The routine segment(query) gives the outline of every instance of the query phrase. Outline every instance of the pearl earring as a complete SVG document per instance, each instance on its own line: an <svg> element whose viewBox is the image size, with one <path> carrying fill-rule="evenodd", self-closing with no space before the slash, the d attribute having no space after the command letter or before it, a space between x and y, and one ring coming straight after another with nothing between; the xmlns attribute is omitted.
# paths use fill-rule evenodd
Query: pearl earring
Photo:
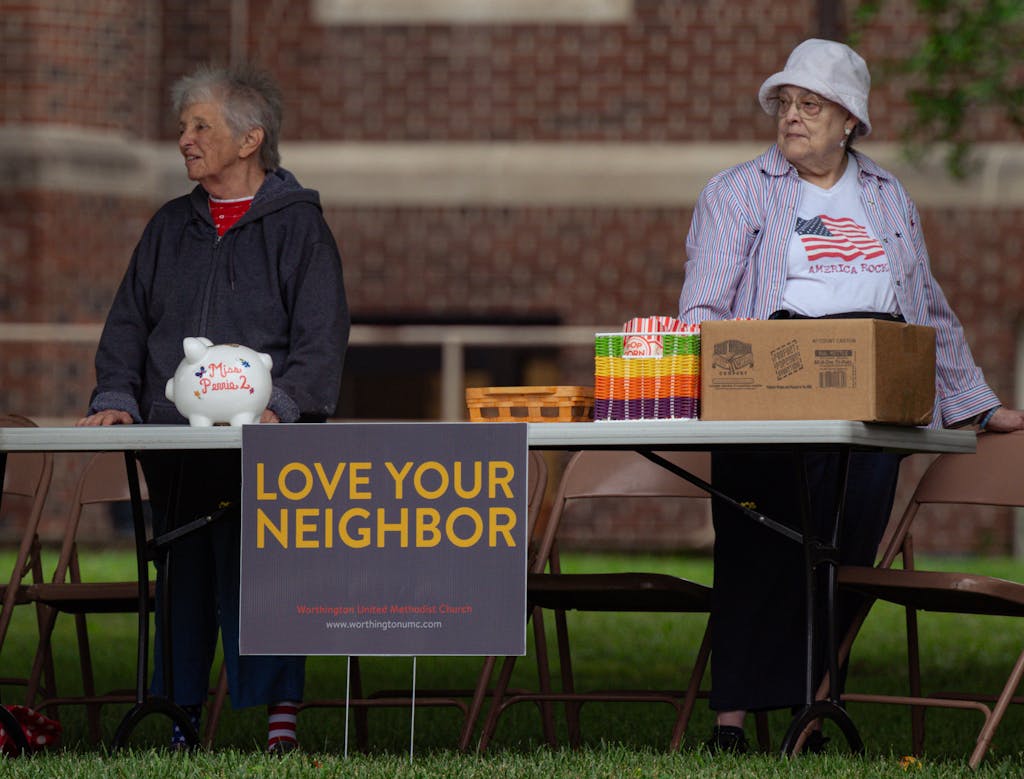
<svg viewBox="0 0 1024 779"><path fill-rule="evenodd" d="M846 148L852 128L848 127L844 131L844 138L839 142L838 146L841 148Z"/></svg>

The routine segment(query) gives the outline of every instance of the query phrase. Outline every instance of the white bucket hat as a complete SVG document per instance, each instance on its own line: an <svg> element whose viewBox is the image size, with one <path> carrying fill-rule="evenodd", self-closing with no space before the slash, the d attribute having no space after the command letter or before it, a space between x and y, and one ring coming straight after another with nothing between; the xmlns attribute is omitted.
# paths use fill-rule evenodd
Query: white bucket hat
<svg viewBox="0 0 1024 779"><path fill-rule="evenodd" d="M872 131L868 113L868 98L870 87L870 75L864 59L848 46L839 42L820 39L809 39L800 44L792 51L783 70L771 76L761 85L758 98L762 108L770 115L776 115L779 86L791 85L812 91L825 98L841 105L859 120L853 136L866 136Z"/></svg>

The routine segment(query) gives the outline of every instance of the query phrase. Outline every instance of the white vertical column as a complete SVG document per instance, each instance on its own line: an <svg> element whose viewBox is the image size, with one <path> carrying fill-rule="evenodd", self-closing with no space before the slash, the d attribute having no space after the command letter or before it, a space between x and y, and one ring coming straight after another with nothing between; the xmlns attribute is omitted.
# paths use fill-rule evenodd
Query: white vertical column
<svg viewBox="0 0 1024 779"><path fill-rule="evenodd" d="M442 345L441 386L440 390L441 398L441 421L452 422L464 420L465 397L464 341L456 335L446 335Z"/></svg>
<svg viewBox="0 0 1024 779"><path fill-rule="evenodd" d="M1024 321L1018 321L1017 325L1015 359L1015 392L1013 400L1014 408L1019 409L1024 407ZM1017 558L1024 558L1024 508L1016 508L1014 514L1013 556Z"/></svg>

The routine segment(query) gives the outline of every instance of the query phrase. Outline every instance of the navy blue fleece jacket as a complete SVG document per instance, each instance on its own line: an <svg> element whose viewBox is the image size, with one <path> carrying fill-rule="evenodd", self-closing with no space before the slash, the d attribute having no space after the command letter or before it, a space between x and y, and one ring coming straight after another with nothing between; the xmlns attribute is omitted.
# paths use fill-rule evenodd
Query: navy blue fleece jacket
<svg viewBox="0 0 1024 779"><path fill-rule="evenodd" d="M90 402L89 414L106 409L126 410L139 423L186 423L164 394L165 385L183 357L182 338L203 335L215 343L239 343L272 356L273 392L268 406L284 422L331 416L338 396L350 322L338 249L322 214L317 192L301 187L292 174L282 168L268 173L248 212L220 239L209 212L207 192L199 185L190 194L167 202L147 225L115 297L103 331L96 356L97 385Z"/></svg>

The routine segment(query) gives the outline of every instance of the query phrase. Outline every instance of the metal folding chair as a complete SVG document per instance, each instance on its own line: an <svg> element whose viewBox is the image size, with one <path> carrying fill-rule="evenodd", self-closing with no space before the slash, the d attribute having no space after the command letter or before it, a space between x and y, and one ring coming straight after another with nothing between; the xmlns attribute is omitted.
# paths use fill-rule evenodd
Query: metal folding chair
<svg viewBox="0 0 1024 779"><path fill-rule="evenodd" d="M34 584L29 591L29 598L44 608L40 637L26 696L27 705L51 709L62 704L79 704L87 706L90 737L95 743L101 740L100 709L103 704L134 702L134 690L114 690L101 694L96 692L90 643L86 615L102 613L138 613L138 582L86 581L82 579L78 553L78 537L86 507L130 500L123 454L111 452L92 455L79 478L66 522L57 565L51 581ZM39 681L44 662L52 654L54 629L59 613L74 614L82 689L82 695L60 695L52 690L47 694L40 694ZM152 584L149 597L154 597Z"/></svg>
<svg viewBox="0 0 1024 779"><path fill-rule="evenodd" d="M368 710L372 708L407 707L413 703L412 691L408 689L384 689L368 693L364 692L360 658L352 656L350 670L350 694L347 701L343 698L310 699L303 702L300 709L339 707L347 705L353 709L357 747L365 752L369 747L369 737ZM460 748L464 750L463 739L468 739L467 733L472 733L482 707L483 698L486 693L478 688L453 688L449 689L425 689L416 691L415 702L416 707L456 707L463 713L463 724ZM547 467L541 454L532 450L528 457L527 517L531 544L547 485ZM493 656L484 659L484 669L489 680L495 660Z"/></svg>
<svg viewBox="0 0 1024 779"><path fill-rule="evenodd" d="M710 495L634 452L588 451L576 454L566 468L540 538L540 546L531 565L528 581L528 606L532 610L540 685L536 691L510 693L507 688L517 657L506 657L493 694L492 704L479 741L479 750L486 749L494 734L501 714L514 704L527 701L542 703L564 702L571 744L576 745L580 742L579 708L588 701L648 702L661 701L676 707L677 715L670 746L677 750L685 733L709 656L709 633L706 625L701 644L683 689L643 690L576 690L565 611L648 612L709 613L711 588L674 576L642 572L582 574L561 571L556 537L564 514L571 505L594 501L620 503L631 498L666 498L697 505L697 510L708 511ZM543 635L543 610L554 610L562 681L561 691L552 690ZM710 456L702 452L664 454L664 456L705 481L710 481ZM544 726L549 743L554 744L553 726L545 719Z"/></svg>
<svg viewBox="0 0 1024 779"><path fill-rule="evenodd" d="M930 707L977 710L985 717L969 761L975 769L984 757L993 736L1024 675L1024 645L998 694L937 692L926 696L922 693L917 622L919 611L1024 617L1024 584L970 573L915 571L910 530L922 507L935 504L1017 507L1024 507L1024 432L1008 434L980 434L975 454L940 454L922 477L905 512L895 521L877 567L841 566L838 574L840 587L904 606L907 617L909 695L904 696L847 692L844 700L907 705L912 707L912 746L915 754L922 753L924 741L923 709ZM843 649L847 653L862 619L849 632ZM903 569L891 567L898 555L903 555Z"/></svg>
<svg viewBox="0 0 1024 779"><path fill-rule="evenodd" d="M41 549L38 528L52 478L53 456L49 453L20 453L7 455L2 487L5 520L19 519L20 540L14 565L8 581L0 586L0 653L1 656L15 607L32 603L28 593L32 583L42 582L44 576L40 556ZM13 414L0 414L0 427L36 427L35 422L25 417ZM42 658L41 672L45 673L47 685L52 689L55 683L52 659L47 655ZM0 685L28 685L28 677L0 677ZM42 615L37 607L37 621L42 621Z"/></svg>

